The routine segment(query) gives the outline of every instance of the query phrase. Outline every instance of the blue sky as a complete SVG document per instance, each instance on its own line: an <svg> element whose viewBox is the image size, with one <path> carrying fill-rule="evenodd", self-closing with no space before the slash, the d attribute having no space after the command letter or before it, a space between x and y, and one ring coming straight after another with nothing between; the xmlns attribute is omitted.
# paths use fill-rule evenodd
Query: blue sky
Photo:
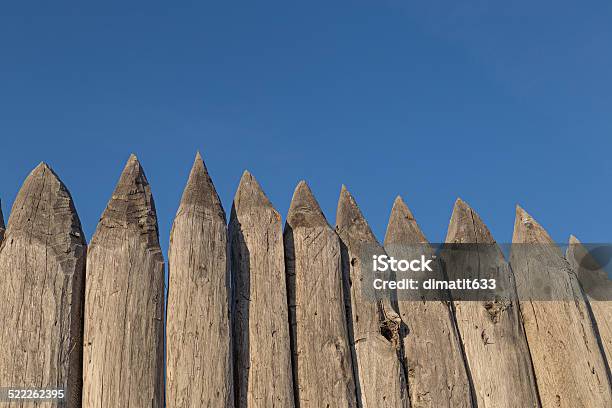
<svg viewBox="0 0 612 408"><path fill-rule="evenodd" d="M401 193L431 241L443 240L455 197L460 196L477 210L500 242L511 240L515 204L520 203L560 242L573 232L584 242L611 242L612 162L612 2L524 1L507 2L475 1L351 1L167 2L101 2L85 5L80 2L8 2L0 15L0 196L6 217L23 179L39 161L49 162L73 194L86 234L90 238L129 153L137 153L152 185L158 212L162 247L167 248L170 227L196 150L201 151L228 213L242 171L247 168L256 176L281 214L286 214L296 182L306 178L332 224L341 183L348 185L378 237L382 239L393 198Z"/></svg>

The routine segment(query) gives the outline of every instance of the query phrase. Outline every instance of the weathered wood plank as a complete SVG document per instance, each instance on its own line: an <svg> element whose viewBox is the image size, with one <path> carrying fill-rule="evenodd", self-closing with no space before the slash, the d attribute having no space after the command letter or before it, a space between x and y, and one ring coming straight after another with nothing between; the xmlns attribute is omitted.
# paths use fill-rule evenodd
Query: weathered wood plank
<svg viewBox="0 0 612 408"><path fill-rule="evenodd" d="M455 203L445 242L456 244L478 244L462 250L458 248L452 251L453 257L446 262L452 270L463 271L470 267L474 271L469 276L496 277L498 289L495 293L495 300L454 300L454 308L458 329L462 340L475 393L477 407L518 408L538 407L539 403L529 351L523 329L515 287L514 277L492 235L478 214L459 198ZM450 280L458 278L449 269L448 274Z"/></svg>
<svg viewBox="0 0 612 408"><path fill-rule="evenodd" d="M88 251L85 306L83 407L163 407L163 356L164 263L159 243L156 212L150 187L138 160L132 155L126 165L109 202L99 222Z"/></svg>
<svg viewBox="0 0 612 408"><path fill-rule="evenodd" d="M229 267L227 249L227 226L223 209L216 191L199 153L195 160L176 215L171 232L168 263L169 277L166 336L167 340L167 390L166 399L167 407L233 407L233 384L229 312L230 302Z"/></svg>
<svg viewBox="0 0 612 408"><path fill-rule="evenodd" d="M344 185L340 194L336 217L336 230L341 239L343 270L347 302L351 339L354 350L354 365L360 406L364 408L399 407L410 407L403 367L401 360L400 317L389 301L366 299L362 292L362 280L365 275L362 265L361 255L365 245L379 246L375 237L353 198ZM378 252L383 252L382 247Z"/></svg>
<svg viewBox="0 0 612 408"><path fill-rule="evenodd" d="M0 384L5 387L50 388L67 388L65 402L45 403L45 406L80 407L81 397L83 298L86 246L79 219L71 197L65 186L46 164L41 163L26 179L17 196L12 209L0 258L0 292L2 296L0 303ZM10 405L15 407L30 406L34 403L17 402Z"/></svg>
<svg viewBox="0 0 612 408"><path fill-rule="evenodd" d="M281 217L272 205L253 176L245 170L235 196L230 219L229 233L230 239L235 312L234 321L234 381L236 406L240 408L268 407L289 408L294 406L288 310Z"/></svg>
<svg viewBox="0 0 612 408"><path fill-rule="evenodd" d="M399 304L400 315L407 328L407 332L403 338L404 356L408 374L408 387L410 394L410 400L413 408L427 407L431 408L444 407L472 407L470 386L458 335L450 306L447 301L437 300L413 301L400 299ZM397 197L393 206L385 237L385 249L389 255L399 259L412 259L418 257L428 249L433 252L410 210L401 198ZM441 275L440 268L435 268L434 272L410 273L422 281L427 278L443 279L443 276L434 276L435 272Z"/></svg>
<svg viewBox="0 0 612 408"><path fill-rule="evenodd" d="M345 307L343 295L342 264L339 238L327 222L314 196L306 183L302 180L295 190L287 217L284 234L285 258L287 274L292 340L293 368L296 396L301 407L356 407L356 393L346 320Z"/></svg>
<svg viewBox="0 0 612 408"><path fill-rule="evenodd" d="M598 263L584 246L580 242L577 238L572 235L569 241L569 245L566 254L566 258L577 275L579 281L585 291L592 312L596 322L598 331L608 364L612 363L612 283L608 277L606 272Z"/></svg>
<svg viewBox="0 0 612 408"><path fill-rule="evenodd" d="M542 227L526 212L521 208L517 207L511 256L511 266L514 272L526 336L531 354L538 389L543 407L564 407L571 408L608 407L612 406L612 397L604 361L596 339L585 302L576 277L560 250ZM535 298L533 289L538 280L548 286L553 300L542 300ZM522 249L515 244L526 244L531 245Z"/></svg>

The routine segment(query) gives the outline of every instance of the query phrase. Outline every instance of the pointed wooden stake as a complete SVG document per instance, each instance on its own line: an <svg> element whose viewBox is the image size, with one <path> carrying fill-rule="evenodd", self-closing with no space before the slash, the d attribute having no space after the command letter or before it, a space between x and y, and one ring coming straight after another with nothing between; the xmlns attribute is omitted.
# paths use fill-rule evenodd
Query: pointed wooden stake
<svg viewBox="0 0 612 408"><path fill-rule="evenodd" d="M385 236L385 242L394 243L394 242L403 243L421 243L426 244L428 241L416 221L412 213L409 208L401 197L398 195L394 201Z"/></svg>
<svg viewBox="0 0 612 408"><path fill-rule="evenodd" d="M541 226L521 208L517 206L511 257L511 265L515 275L525 331L532 358L538 389L543 407L612 407L612 398L607 371L577 279L560 250ZM552 300L539 300L533 284L543 282L548 287Z"/></svg>
<svg viewBox="0 0 612 408"><path fill-rule="evenodd" d="M128 161L93 236L87 258L87 283L86 287L83 406L100 408L126 406L159 408L163 406L164 396L163 366L164 282L164 262L159 244L156 212L149 184L137 159L133 154Z"/></svg>
<svg viewBox="0 0 612 408"><path fill-rule="evenodd" d="M596 322L601 341L608 364L612 364L612 284L605 271L576 237L572 235L569 240L569 245L567 250L566 257L578 277L580 283L584 289L594 317Z"/></svg>
<svg viewBox="0 0 612 408"><path fill-rule="evenodd" d="M327 222L314 196L306 183L302 180L295 190L288 214L284 234L285 256L287 274L292 338L293 365L296 394L300 406L327 407L335 406L348 407L357 407L356 394L343 295L342 268L339 238Z"/></svg>
<svg viewBox="0 0 612 408"><path fill-rule="evenodd" d="M234 325L234 350L235 399L237 408L266 407L293 407L294 403L288 311L281 218L270 202L253 176L245 170L235 196L229 225L235 310Z"/></svg>
<svg viewBox="0 0 612 408"><path fill-rule="evenodd" d="M449 279L456 278L453 271L465 271L470 266L474 272L469 276L495 276L497 288L493 299L454 300L454 309L458 328L462 340L473 384L477 406L481 407L538 407L539 405L529 351L523 330L515 287L514 277L493 237L479 215L459 198L455 203L445 242L455 244L466 244L466 248L448 248L452 256L446 261ZM497 271L494 275L489 271Z"/></svg>
<svg viewBox="0 0 612 408"><path fill-rule="evenodd" d="M46 164L41 163L27 177L17 196L12 209L0 258L0 292L2 296L0 303L0 385L5 386L36 388L64 388L66 400L53 406L81 407L82 340L83 298L86 246L79 219L71 197L65 186Z"/></svg>
<svg viewBox="0 0 612 408"><path fill-rule="evenodd" d="M229 310L229 281L227 251L227 227L222 206L199 152L195 160L172 227L169 251L169 280L166 335L167 341L167 394L167 407L233 407L233 386Z"/></svg>
<svg viewBox="0 0 612 408"><path fill-rule="evenodd" d="M447 302L439 300L415 301L399 300L399 308L402 320L406 325L406 333L403 340L405 362L408 374L408 386L412 405L418 407L471 407L470 386L459 339L450 307ZM433 251L409 209L401 198L396 197L389 221L385 238L385 249L389 255L399 259L417 259L423 254L429 256ZM409 276L417 278L422 282L429 278L443 279L442 273L435 277L432 272L411 272ZM435 268L434 273L440 272L440 268Z"/></svg>
<svg viewBox="0 0 612 408"><path fill-rule="evenodd" d="M341 239L343 270L347 301L350 299L349 324L354 350L354 364L360 405L364 408L387 407L410 407L403 367L400 359L401 351L400 329L401 319L388 301L365 299L363 292L362 281L366 270L362 270L361 257L365 245L380 246L353 198L346 188L342 185L336 216L336 230ZM378 252L383 252L381 247Z"/></svg>

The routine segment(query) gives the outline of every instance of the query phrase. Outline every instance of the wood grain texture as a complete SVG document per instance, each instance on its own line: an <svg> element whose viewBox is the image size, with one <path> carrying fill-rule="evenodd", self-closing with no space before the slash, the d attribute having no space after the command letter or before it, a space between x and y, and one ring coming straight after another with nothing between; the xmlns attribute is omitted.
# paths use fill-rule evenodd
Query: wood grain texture
<svg viewBox="0 0 612 408"><path fill-rule="evenodd" d="M2 297L0 304L0 345L0 386L9 387L46 388L66 388L66 401L54 403L12 403L11 407L44 406L79 407L81 399L83 296L86 246L79 219L71 197L65 186L46 164L42 163L27 176L14 202L0 256L0 290Z"/></svg>
<svg viewBox="0 0 612 408"><path fill-rule="evenodd" d="M111 407L162 407L164 402L163 359L164 263L159 243L156 212L150 187L138 160L133 154L128 161L92 238L87 258L87 277L86 281L83 406L104 408Z"/></svg>
<svg viewBox="0 0 612 408"><path fill-rule="evenodd" d="M560 250L541 226L526 212L521 208L517 207L511 256L511 265L515 275L525 331L532 358L538 389L543 407L591 408L612 406L612 397L604 360L598 345L588 311L576 277ZM540 279L545 281L556 300L544 300L534 299L532 289L534 283ZM527 256L516 248L516 244L532 244L528 249Z"/></svg>
<svg viewBox="0 0 612 408"><path fill-rule="evenodd" d="M473 385L476 402L479 408L518 408L539 407L539 402L528 347L523 329L515 287L514 277L492 235L478 214L459 198L455 204L445 242L455 244L481 244L477 247L470 246L464 250L458 248L450 253L454 255L448 260L447 265L453 265L451 269L461 271L469 267L476 271L469 276L496 276L498 290L494 299L483 301L472 300L454 301L454 309L458 329L462 340ZM448 271L448 279L456 279L452 271ZM491 270L497 270L496 274L491 274Z"/></svg>
<svg viewBox="0 0 612 408"><path fill-rule="evenodd" d="M577 238L572 235L569 241L569 245L566 254L566 258L577 275L578 279L586 294L593 316L595 320L598 332L609 367L612 362L612 282L608 277L606 272Z"/></svg>
<svg viewBox="0 0 612 408"><path fill-rule="evenodd" d="M294 192L287 218L284 233L284 241L288 288L295 389L298 406L305 407L357 407L356 394L343 295L342 264L339 238L327 222L314 196L305 182L301 181Z"/></svg>
<svg viewBox="0 0 612 408"><path fill-rule="evenodd" d="M245 170L235 196L229 226L235 309L233 330L234 336L234 352L235 398L236 406L240 408L268 407L289 408L294 406L288 310L281 217L272 205L253 176Z"/></svg>
<svg viewBox="0 0 612 408"><path fill-rule="evenodd" d="M167 366L166 402L168 407L233 407L233 383L229 310L230 306L230 293L227 246L227 225L221 203L203 161L198 153L195 160L172 227L169 251L169 279L166 338Z"/></svg>
<svg viewBox="0 0 612 408"><path fill-rule="evenodd" d="M408 375L408 387L410 394L410 400L413 408L462 407L471 407L472 401L470 386L458 335L450 306L447 301L433 300L417 301L399 300L400 315L407 329L403 339L404 354ZM425 237L408 207L401 198L397 197L393 206L385 237L385 249L389 255L401 259L418 259L422 253L434 251L429 248ZM434 272L410 273L410 277L417 277L421 282L428 278L444 278L433 274L440 272L440 268L435 268Z"/></svg>
<svg viewBox="0 0 612 408"><path fill-rule="evenodd" d="M375 237L353 198L343 185L340 195L336 217L336 230L341 239L343 270L349 319L349 328L354 354L354 365L357 389L360 406L364 408L409 407L410 403L406 385L404 369L401 361L400 316L389 300L382 299L376 300L366 299L361 291L365 272L362 268L361 256L364 245L373 246L378 245ZM383 252L381 247L379 252Z"/></svg>

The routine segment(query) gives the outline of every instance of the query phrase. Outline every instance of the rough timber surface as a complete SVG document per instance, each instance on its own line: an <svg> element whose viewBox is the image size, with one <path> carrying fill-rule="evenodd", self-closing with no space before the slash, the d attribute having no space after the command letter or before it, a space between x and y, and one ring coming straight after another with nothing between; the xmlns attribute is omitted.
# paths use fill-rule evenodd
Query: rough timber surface
<svg viewBox="0 0 612 408"><path fill-rule="evenodd" d="M340 195L336 217L336 229L342 241L342 262L348 311L349 327L354 354L354 367L356 375L359 402L363 408L404 407L410 406L403 365L401 361L401 345L400 330L401 320L398 313L392 306L391 302L383 300L373 301L364 297L362 291L362 280L364 276L361 263L361 251L364 245L378 245L376 239L353 198L343 185Z"/></svg>
<svg viewBox="0 0 612 408"><path fill-rule="evenodd" d="M459 339L449 303L441 300L411 301L399 299L399 309L402 320L406 326L403 342L405 362L408 374L408 387L410 394L410 400L413 408L460 407L471 407L471 399L470 386ZM415 249L426 248L428 242L409 209L401 198L397 197L393 206L385 237L385 249L389 255L401 259L411 259L421 254L411 253ZM431 271L423 274L432 275ZM412 244L424 244L417 246Z"/></svg>
<svg viewBox="0 0 612 408"><path fill-rule="evenodd" d="M88 408L127 407L162 407L164 398L163 357L164 264L158 237L157 219L150 187L138 160L132 155L126 165L109 202L100 220L90 245L87 258L85 320L83 406Z"/></svg>
<svg viewBox="0 0 612 408"><path fill-rule="evenodd" d="M495 299L479 301L475 300L454 301L454 309L458 328L463 344L474 388L476 401L479 408L497 407L518 408L539 407L538 398L529 351L523 329L515 288L514 277L492 235L477 213L459 198L455 204L445 242L455 244L484 244L474 250L454 251L459 256L452 260L453 267L460 269L470 267L479 268L482 272L486 267L500 272L496 275L497 286L505 289L496 293Z"/></svg>
<svg viewBox="0 0 612 408"><path fill-rule="evenodd" d="M511 265L515 275L525 331L532 359L538 390L543 407L583 408L604 407L612 407L612 398L605 363L595 335L593 327L577 278L561 252L544 229L522 208L517 207L513 239L513 249L511 255ZM533 282L540 278L546 280L556 298L561 300L545 300L533 299L531 290ZM516 244L533 244L533 249L528 256L521 256L521 252L514 251Z"/></svg>
<svg viewBox="0 0 612 408"><path fill-rule="evenodd" d="M233 384L229 308L230 296L227 245L227 227L222 206L202 159L198 153L195 160L176 215L171 232L168 263L169 279L166 338L167 362L166 405L170 408L211 407L233 407Z"/></svg>
<svg viewBox="0 0 612 408"><path fill-rule="evenodd" d="M301 407L356 407L356 395L343 295L342 266L339 238L327 222L315 198L306 183L302 180L295 190L288 214L284 234L284 238L290 312L293 366L296 397Z"/></svg>
<svg viewBox="0 0 612 408"><path fill-rule="evenodd" d="M253 176L246 171L242 177L234 199L229 228L233 279L234 323L233 328L234 352L235 400L237 408L273 408L292 408L294 404L288 309L281 217L272 205Z"/></svg>
<svg viewBox="0 0 612 408"><path fill-rule="evenodd" d="M571 266L577 275L580 283L586 293L591 310L597 326L598 331L609 367L612 362L612 282L608 277L606 272L598 263L576 237L571 236L569 242L566 257Z"/></svg>
<svg viewBox="0 0 612 408"><path fill-rule="evenodd" d="M0 290L2 297L0 304L0 386L27 388L66 388L66 401L57 403L16 402L11 407L52 406L79 407L81 399L83 282L85 269L86 246L79 219L69 192L64 185L46 164L42 163L26 178L17 196L12 209L5 238L0 254Z"/></svg>

